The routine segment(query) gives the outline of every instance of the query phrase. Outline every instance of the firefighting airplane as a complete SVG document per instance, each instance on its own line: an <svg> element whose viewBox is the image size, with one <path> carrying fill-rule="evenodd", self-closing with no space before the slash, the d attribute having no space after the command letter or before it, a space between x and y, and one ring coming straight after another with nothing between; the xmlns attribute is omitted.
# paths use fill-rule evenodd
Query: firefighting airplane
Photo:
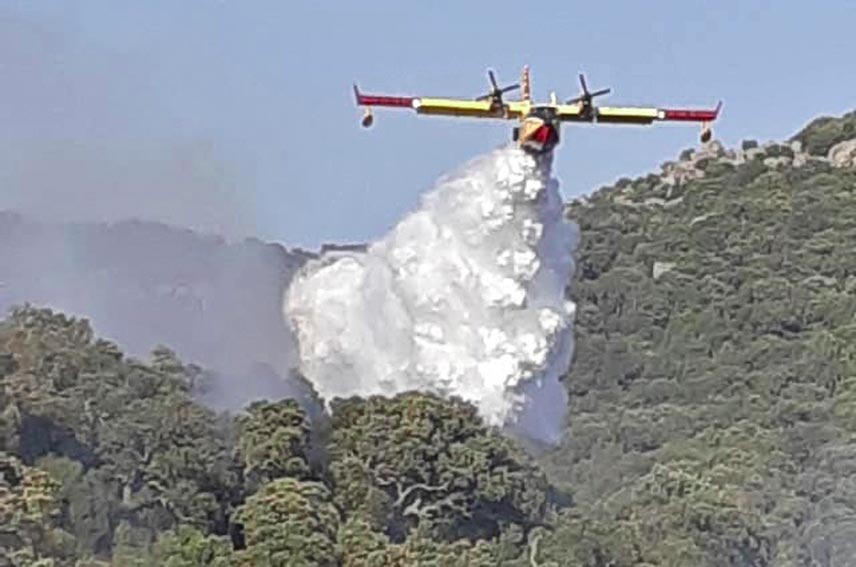
<svg viewBox="0 0 856 567"><path fill-rule="evenodd" d="M528 66L523 66L521 83L499 88L494 72L488 69L491 91L472 100L465 99L375 95L362 94L355 83L353 87L357 105L365 107L361 125L368 128L373 122L372 107L388 107L411 108L420 114L519 120L519 125L513 128L512 138L521 148L535 154L542 154L550 151L559 143L559 128L562 122L577 122L648 125L655 121L701 122L700 142L704 143L710 140L712 135L710 123L716 119L721 108L721 100L714 110L666 109L643 107L598 107L593 104L593 98L610 93L610 88L589 92L583 74L579 75L582 90L581 94L562 103L558 102L554 92L549 103L536 103L531 100L530 78ZM522 100L506 101L502 97L507 92L521 88Z"/></svg>

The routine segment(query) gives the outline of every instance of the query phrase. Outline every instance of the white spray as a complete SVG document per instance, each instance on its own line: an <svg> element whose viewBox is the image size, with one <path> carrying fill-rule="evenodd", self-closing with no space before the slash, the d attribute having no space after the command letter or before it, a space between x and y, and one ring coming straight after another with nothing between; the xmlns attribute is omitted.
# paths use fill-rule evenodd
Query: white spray
<svg viewBox="0 0 856 567"><path fill-rule="evenodd" d="M423 196L419 210L405 217L387 236L369 246L366 252L328 254L306 265L287 291L284 310L297 334L301 370L325 400L354 395L390 395L411 390L456 395L475 404L487 423L510 427L530 437L547 442L557 441L563 428L568 396L558 379L568 368L573 350L572 330L575 305L565 298L565 288L574 269L573 255L578 239L578 227L564 218L557 182L550 177L550 157L537 159L514 147L506 147L473 160Z"/></svg>

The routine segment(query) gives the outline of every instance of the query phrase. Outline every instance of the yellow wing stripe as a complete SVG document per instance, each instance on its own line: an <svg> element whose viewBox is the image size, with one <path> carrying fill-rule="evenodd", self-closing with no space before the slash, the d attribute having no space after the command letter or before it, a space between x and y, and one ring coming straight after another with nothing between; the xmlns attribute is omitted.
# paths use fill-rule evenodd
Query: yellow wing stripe
<svg viewBox="0 0 856 567"><path fill-rule="evenodd" d="M625 107L599 107L597 110L598 120L608 119L612 119L620 121L626 120L635 121L644 121L649 122L657 119L659 115L659 109L655 108Z"/></svg>
<svg viewBox="0 0 856 567"><path fill-rule="evenodd" d="M656 119L658 116L659 110L655 108L625 107L598 107L598 115L623 116Z"/></svg>
<svg viewBox="0 0 856 567"><path fill-rule="evenodd" d="M656 108L632 107L596 107L597 122L632 123L649 123L660 118L660 111ZM587 122L592 121L589 117L582 115L580 105L557 105L556 108L557 115L560 120L567 121Z"/></svg>
<svg viewBox="0 0 856 567"><path fill-rule="evenodd" d="M416 98L413 102L413 107L419 114L457 116L465 116L491 118L506 118L501 110L492 109L489 101L480 101L461 99L431 98ZM522 113L520 108L522 103L508 103L509 109L508 118L518 118Z"/></svg>
<svg viewBox="0 0 856 567"><path fill-rule="evenodd" d="M557 116L561 120L576 120L580 119L580 107L577 105L571 105L561 104L555 106Z"/></svg>
<svg viewBox="0 0 856 567"><path fill-rule="evenodd" d="M506 110L492 108L490 100L476 100L426 97L412 99L412 107L418 114L503 119L517 119L527 116L534 105L531 101L506 101ZM662 117L660 109L639 107L596 107L597 122L648 124ZM553 106L558 120L572 122L589 122L593 121L591 116L582 113L580 104L543 105Z"/></svg>

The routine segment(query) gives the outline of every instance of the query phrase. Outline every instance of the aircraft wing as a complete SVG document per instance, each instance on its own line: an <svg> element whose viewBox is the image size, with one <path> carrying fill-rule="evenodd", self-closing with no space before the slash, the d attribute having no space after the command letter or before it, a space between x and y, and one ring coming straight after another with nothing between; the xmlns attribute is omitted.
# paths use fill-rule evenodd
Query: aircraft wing
<svg viewBox="0 0 856 567"><path fill-rule="evenodd" d="M522 113L522 107L521 103L509 102L505 103L506 111L501 107L493 107L490 100L474 100L450 98L417 97L413 96L396 96L364 94L354 84L354 92L356 100L358 106L375 107L387 107L410 108L420 114L475 117L480 118L518 118Z"/></svg>
<svg viewBox="0 0 856 567"><path fill-rule="evenodd" d="M665 109L649 107L595 107L591 113L587 114L582 111L581 105L577 104L556 105L556 114L561 121L576 122L588 122L630 124L649 124L655 121L681 121L712 122L716 119L721 108L721 102L713 110L681 109Z"/></svg>

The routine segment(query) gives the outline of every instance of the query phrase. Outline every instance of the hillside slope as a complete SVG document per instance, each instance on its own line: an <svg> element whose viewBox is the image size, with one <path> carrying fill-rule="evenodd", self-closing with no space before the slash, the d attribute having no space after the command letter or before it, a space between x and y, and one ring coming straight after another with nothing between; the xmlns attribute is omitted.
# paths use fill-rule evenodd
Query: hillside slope
<svg viewBox="0 0 856 567"><path fill-rule="evenodd" d="M582 565L856 565L856 489L850 477L856 468L856 216L856 112L839 119L817 119L788 143L760 146L748 140L740 150L726 150L716 144L683 154L681 160L663 165L661 173L619 182L569 206L567 213L581 224L582 244L571 296L578 302L576 357L566 383L572 398L565 444L546 459L551 478L573 492L577 505L544 548L555 560L576 549Z"/></svg>
<svg viewBox="0 0 856 567"><path fill-rule="evenodd" d="M597 567L847 567L856 564L856 222L856 112L842 118L817 120L787 143L728 150L714 144L685 154L655 175L621 181L567 207L581 228L578 269L569 289L577 305L575 361L564 383L571 396L571 411L563 444L537 461L480 419L472 404L418 394L337 400L320 419L312 419L292 400L255 403L240 415L218 415L191 398L201 372L162 348L144 360L126 357L118 346L99 338L88 323L36 308L15 309L0 325L0 524L0 566L49 565L60 567L243 565ZM194 273L188 297L196 297L208 280L279 301L277 284L266 289L251 277L270 248L257 244L181 248L173 238L160 256L115 258L89 245L89 272L75 273L74 290L98 289L119 308L127 298L143 297L143 305ZM43 265L68 257L50 247L0 265L1 280L26 293L50 284L23 260ZM0 250L10 257L37 232L9 219L0 223ZM228 327L221 338L226 358L232 344L243 345L240 327ZM205 334L238 321L224 315L210 329L198 322L186 328ZM280 277L287 263L273 261L268 268ZM225 279L217 278L217 267L230 266ZM183 310L175 309L176 324L185 325Z"/></svg>

